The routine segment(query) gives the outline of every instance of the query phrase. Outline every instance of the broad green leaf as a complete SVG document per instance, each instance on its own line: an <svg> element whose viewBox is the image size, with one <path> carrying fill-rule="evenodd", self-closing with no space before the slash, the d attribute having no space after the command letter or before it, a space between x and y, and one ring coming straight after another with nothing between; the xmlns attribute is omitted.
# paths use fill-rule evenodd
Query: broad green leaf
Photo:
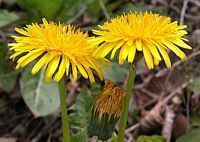
<svg viewBox="0 0 200 142"><path fill-rule="evenodd" d="M60 9L63 3L63 0L50 0L52 1L48 0L17 0L18 5L29 12L36 18L42 18L44 17L48 19L53 19L56 15L57 13Z"/></svg>
<svg viewBox="0 0 200 142"><path fill-rule="evenodd" d="M184 135L176 140L176 142L199 142L200 140L200 128L197 129L192 131Z"/></svg>
<svg viewBox="0 0 200 142"><path fill-rule="evenodd" d="M166 139L164 137L160 136L150 136L142 135L138 137L137 142L166 142Z"/></svg>
<svg viewBox="0 0 200 142"><path fill-rule="evenodd" d="M124 77L127 73L128 72L127 69L121 66L117 63L111 63L110 61L110 65L109 68L105 69L104 73L103 71L104 78L110 80L114 82L122 82L124 78Z"/></svg>
<svg viewBox="0 0 200 142"><path fill-rule="evenodd" d="M197 94L200 94L200 77L199 77L197 78L196 78L192 84L192 91Z"/></svg>
<svg viewBox="0 0 200 142"><path fill-rule="evenodd" d="M6 10L0 10L0 27L2 27L12 23L13 22L19 19L19 16L14 12L9 12Z"/></svg>
<svg viewBox="0 0 200 142"><path fill-rule="evenodd" d="M21 93L24 100L27 105L32 112L36 117L49 115L50 114L54 112L59 107L60 103L59 96L59 92L57 84L54 82L52 82L48 84L44 83L43 79L44 77L44 73L42 70L41 73L34 76L32 76L29 70L27 70L23 72L21 77L20 82Z"/></svg>

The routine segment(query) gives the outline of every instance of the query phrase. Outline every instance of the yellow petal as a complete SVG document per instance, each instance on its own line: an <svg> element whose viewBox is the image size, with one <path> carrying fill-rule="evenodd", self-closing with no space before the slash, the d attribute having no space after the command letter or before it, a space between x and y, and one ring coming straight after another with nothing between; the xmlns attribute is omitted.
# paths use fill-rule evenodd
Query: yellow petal
<svg viewBox="0 0 200 142"><path fill-rule="evenodd" d="M51 78L54 73L56 70L59 64L60 58L60 56L56 56L58 57L55 57L49 62L46 73L46 78Z"/></svg>
<svg viewBox="0 0 200 142"><path fill-rule="evenodd" d="M61 61L58 72L56 74L54 79L56 82L60 81L60 80L63 76L65 72L65 61L63 57L61 60Z"/></svg>
<svg viewBox="0 0 200 142"><path fill-rule="evenodd" d="M125 61L129 53L129 46L127 44L127 43L123 45L121 49L122 54L122 58L124 58L121 60Z"/></svg>
<svg viewBox="0 0 200 142"><path fill-rule="evenodd" d="M95 82L93 74L91 69L89 68L85 68L86 72L87 71L89 78L89 79L91 83Z"/></svg>
<svg viewBox="0 0 200 142"><path fill-rule="evenodd" d="M68 58L64 56L65 63L66 73L67 77L69 73L69 69L70 63Z"/></svg>
<svg viewBox="0 0 200 142"><path fill-rule="evenodd" d="M162 47L161 45L157 47L161 54L164 59L165 65L166 63L167 68L170 68L171 66L171 62L167 52L164 47Z"/></svg>
<svg viewBox="0 0 200 142"><path fill-rule="evenodd" d="M133 46L129 47L129 53L128 58L128 62L132 63L135 57L136 50L136 46L135 45L131 45Z"/></svg>
<svg viewBox="0 0 200 142"><path fill-rule="evenodd" d="M167 41L163 41L163 44L171 50L179 57L182 59L186 58L186 56L183 51L182 51L175 45Z"/></svg>
<svg viewBox="0 0 200 142"><path fill-rule="evenodd" d="M22 57L17 61L18 65L17 64L16 69L20 69L18 68L23 67L25 66L32 61L42 54L44 52L29 52L29 53Z"/></svg>
<svg viewBox="0 0 200 142"><path fill-rule="evenodd" d="M48 59L49 55L48 57L48 53L46 54L36 63L32 69L31 73L34 74L36 74L38 72Z"/></svg>
<svg viewBox="0 0 200 142"><path fill-rule="evenodd" d="M13 59L14 59L14 58L23 53L23 51L21 52L17 52L13 54L8 58Z"/></svg>
<svg viewBox="0 0 200 142"><path fill-rule="evenodd" d="M159 62L161 61L156 58L154 58L154 65L158 66Z"/></svg>
<svg viewBox="0 0 200 142"><path fill-rule="evenodd" d="M124 41L120 41L122 42L117 43L115 47L113 49L111 55L111 59L113 59L115 54L116 54L116 52L120 47L121 49L121 47L124 43Z"/></svg>
<svg viewBox="0 0 200 142"><path fill-rule="evenodd" d="M149 50L154 57L155 58L160 61L161 59L160 55L155 45L150 42L147 42L143 44L145 44L145 45Z"/></svg>
<svg viewBox="0 0 200 142"><path fill-rule="evenodd" d="M87 79L88 77L87 73L81 64L77 64L78 69L83 76L83 77Z"/></svg>
<svg viewBox="0 0 200 142"><path fill-rule="evenodd" d="M142 51L142 45L141 40L136 40L136 47L138 51Z"/></svg>
<svg viewBox="0 0 200 142"><path fill-rule="evenodd" d="M106 56L108 53L109 55L109 53L113 48L115 45L114 43L110 43L106 44L103 48L102 46L101 51L100 49L96 55L96 58L102 58Z"/></svg>
<svg viewBox="0 0 200 142"><path fill-rule="evenodd" d="M77 68L75 64L73 63L71 63L72 67L72 73L74 80L77 80L77 75L78 71L77 73Z"/></svg>
<svg viewBox="0 0 200 142"><path fill-rule="evenodd" d="M151 54L147 47L143 46L143 51L145 60L147 65L149 69L153 69L154 65L153 63L153 59Z"/></svg>
<svg viewBox="0 0 200 142"><path fill-rule="evenodd" d="M186 49L190 49L191 51L192 48L180 39L176 39L171 41L173 42L173 43L181 47Z"/></svg>
<svg viewBox="0 0 200 142"><path fill-rule="evenodd" d="M28 36L28 32L22 29L16 28L15 27L15 31L23 35L24 35Z"/></svg>

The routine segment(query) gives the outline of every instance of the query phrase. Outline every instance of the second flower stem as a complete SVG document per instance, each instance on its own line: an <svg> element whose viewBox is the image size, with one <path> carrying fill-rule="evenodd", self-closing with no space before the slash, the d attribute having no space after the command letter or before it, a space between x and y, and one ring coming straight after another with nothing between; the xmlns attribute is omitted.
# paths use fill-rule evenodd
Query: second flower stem
<svg viewBox="0 0 200 142"><path fill-rule="evenodd" d="M66 95L65 84L64 76L59 82L58 84L59 88L60 96L60 104L62 119L62 124L63 138L63 142L70 142L69 126L68 120L67 107L67 101L66 97L67 99Z"/></svg>
<svg viewBox="0 0 200 142"><path fill-rule="evenodd" d="M136 66L131 64L128 78L127 85L127 93L125 97L123 106L123 110L121 118L119 127L118 142L124 142L125 131L126 125L127 120L128 116L129 105L132 92L132 87L133 87L136 74Z"/></svg>

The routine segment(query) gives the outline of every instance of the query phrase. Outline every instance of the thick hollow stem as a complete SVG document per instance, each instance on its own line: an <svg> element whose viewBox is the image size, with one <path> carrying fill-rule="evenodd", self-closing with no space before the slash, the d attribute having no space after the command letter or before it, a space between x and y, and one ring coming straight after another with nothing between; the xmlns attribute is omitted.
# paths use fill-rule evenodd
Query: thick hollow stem
<svg viewBox="0 0 200 142"><path fill-rule="evenodd" d="M60 99L61 107L60 105L61 110L62 120L62 126L63 138L63 142L70 142L69 126L68 120L67 107L67 101L66 97L65 84L64 77L59 81L58 86L59 84Z"/></svg>
<svg viewBox="0 0 200 142"><path fill-rule="evenodd" d="M136 69L135 65L131 65L128 78L127 85L127 93L125 97L123 106L123 110L121 118L119 127L118 142L124 142L125 131L126 125L128 114L129 105L132 92L132 87L133 87L136 74Z"/></svg>

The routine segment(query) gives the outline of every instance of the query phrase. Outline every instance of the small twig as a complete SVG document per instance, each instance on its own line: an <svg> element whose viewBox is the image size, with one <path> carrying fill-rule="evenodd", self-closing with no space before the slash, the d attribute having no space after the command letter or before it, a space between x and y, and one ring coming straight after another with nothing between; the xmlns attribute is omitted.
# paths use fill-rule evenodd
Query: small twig
<svg viewBox="0 0 200 142"><path fill-rule="evenodd" d="M173 125L175 114L175 113L172 107L168 106L166 106L165 115L165 121L162 131L162 136L164 136L167 140L167 142L170 142L171 138Z"/></svg>
<svg viewBox="0 0 200 142"><path fill-rule="evenodd" d="M136 129L140 126L140 123L137 123L133 125L125 130L125 133L128 133L135 130Z"/></svg>
<svg viewBox="0 0 200 142"><path fill-rule="evenodd" d="M107 19L108 20L110 20L110 15L109 15L105 6L102 0L98 0L101 7L105 16Z"/></svg>
<svg viewBox="0 0 200 142"><path fill-rule="evenodd" d="M184 0L183 6L181 12L180 19L180 23L178 24L183 25L184 23L184 18L187 7L188 1L190 0Z"/></svg>
<svg viewBox="0 0 200 142"><path fill-rule="evenodd" d="M127 142L135 142L135 141L131 133L130 133L125 134L129 137L128 138Z"/></svg>
<svg viewBox="0 0 200 142"><path fill-rule="evenodd" d="M200 7L200 1L196 0L189 0L190 2Z"/></svg>
<svg viewBox="0 0 200 142"><path fill-rule="evenodd" d="M139 89L150 97L154 99L157 98L158 95L144 88Z"/></svg>
<svg viewBox="0 0 200 142"><path fill-rule="evenodd" d="M196 56L200 55L200 51L195 51L197 52L194 52L188 56L185 60L180 60L174 63L171 69L172 70L176 67L182 63L183 63L195 57ZM169 71L169 69L165 69L167 68L161 70L157 73L156 73L155 77L159 77L163 75L164 74Z"/></svg>
<svg viewBox="0 0 200 142"><path fill-rule="evenodd" d="M177 88L167 96L164 100L165 103L166 101L166 103L174 96L184 88L186 87L194 81L194 79L190 79L189 81L183 84L179 87Z"/></svg>
<svg viewBox="0 0 200 142"><path fill-rule="evenodd" d="M178 7L174 6L172 2L170 5L164 1L160 0L162 1L157 1L161 4L162 4L167 7L172 9L173 10L177 13L180 14L181 13ZM190 20L192 20L196 21L200 20L200 16L198 15L191 15L186 13L185 12L184 17Z"/></svg>
<svg viewBox="0 0 200 142"><path fill-rule="evenodd" d="M145 79L143 82L144 83L139 84L135 84L134 87L134 89L139 89L144 88L148 83L149 85L149 83L152 79L154 76L155 75L151 74L146 78Z"/></svg>

